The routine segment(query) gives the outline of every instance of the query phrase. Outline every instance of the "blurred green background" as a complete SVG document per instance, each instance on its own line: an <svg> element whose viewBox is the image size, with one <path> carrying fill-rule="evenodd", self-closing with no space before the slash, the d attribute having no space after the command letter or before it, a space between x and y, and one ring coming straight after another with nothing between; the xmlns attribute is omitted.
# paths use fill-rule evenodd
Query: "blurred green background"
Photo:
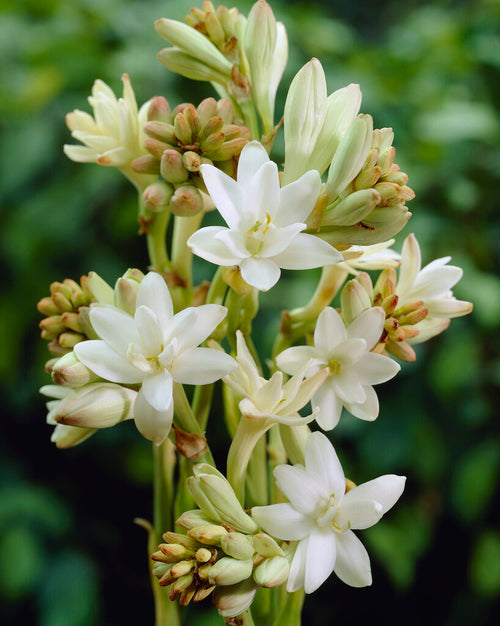
<svg viewBox="0 0 500 626"><path fill-rule="evenodd" d="M397 158L418 197L409 204L414 216L396 245L411 231L419 237L425 262L447 254L465 270L455 296L475 302L473 315L453 321L447 333L418 348L418 362L406 365L394 383L379 387L381 417L369 426L346 416L333 436L347 474L360 483L386 472L408 475L407 488L398 506L381 524L360 534L372 557L375 585L362 591L346 587L334 577L306 602L305 617L313 625L358 624L365 618L391 624L487 625L498 617L500 582L500 530L497 505L500 452L498 408L500 376L500 221L498 215L500 172L500 3L496 0L467 0L460 2L364 2L340 1L308 3L272 1L276 16L286 24L292 48L279 99L281 108L291 76L312 56L319 57L325 68L330 92L353 81L362 85L363 112L373 114L376 127L393 126ZM153 614L147 579L146 536L132 518L152 516L150 447L130 423L102 432L74 450L59 451L50 443L44 404L36 389L49 382L42 365L49 356L39 334L36 302L47 294L50 282L97 271L112 283L129 265L147 269L144 242L137 238L135 197L131 187L114 170L69 162L61 148L70 139L63 116L75 108L89 110L86 99L94 79L100 77L121 94L120 74L129 72L140 104L154 95L165 95L174 106L183 101L197 102L212 93L209 86L170 75L155 59L163 43L151 26L158 17L184 18L192 2L163 0L1 0L0 5L0 123L1 273L2 277L0 374L4 429L0 442L0 623L57 626L153 624ZM264 299L258 322L264 355L279 322L278 302L297 305L313 287L314 273L290 273ZM200 622L189 612L188 624L216 624L211 611L205 609ZM237 6L246 14L251 3L241 1Z"/></svg>

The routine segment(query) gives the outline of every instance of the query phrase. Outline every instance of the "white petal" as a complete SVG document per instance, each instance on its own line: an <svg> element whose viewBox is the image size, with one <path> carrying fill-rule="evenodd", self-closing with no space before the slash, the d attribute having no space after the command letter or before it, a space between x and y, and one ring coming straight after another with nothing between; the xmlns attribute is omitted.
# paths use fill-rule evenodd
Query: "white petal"
<svg viewBox="0 0 500 626"><path fill-rule="evenodd" d="M420 248L417 240L413 234L410 234L405 240L403 246L401 256L401 263L397 285L397 293L402 296L411 290L414 282L420 270L421 264L421 257Z"/></svg>
<svg viewBox="0 0 500 626"><path fill-rule="evenodd" d="M270 380L266 381L259 389L257 389L252 399L257 407L261 410L273 413L278 404L282 398L283 392L282 388L283 378L283 372L275 372Z"/></svg>
<svg viewBox="0 0 500 626"><path fill-rule="evenodd" d="M166 369L162 369L159 373L145 377L143 381L142 392L146 401L157 411L166 411L172 402L172 377Z"/></svg>
<svg viewBox="0 0 500 626"><path fill-rule="evenodd" d="M372 581L369 555L361 542L351 530L337 535L337 556L334 568L336 575L345 583L354 587L362 587L371 585Z"/></svg>
<svg viewBox="0 0 500 626"><path fill-rule="evenodd" d="M336 427L340 419L343 405L342 401L338 398L332 381L327 379L314 395L312 401L313 406L319 406L319 414L316 419L319 426L324 430L330 430Z"/></svg>
<svg viewBox="0 0 500 626"><path fill-rule="evenodd" d="M362 484L347 492L342 505L342 509L347 506L353 506L360 501L369 500L375 501L380 504L382 508L380 517L393 507L402 494L405 487L406 477L395 475L385 475ZM353 526L353 528L367 528L373 524L367 524L365 525Z"/></svg>
<svg viewBox="0 0 500 626"><path fill-rule="evenodd" d="M277 283L281 274L280 269L276 263L270 259L263 259L252 257L241 260L240 266L242 278L250 285L261 291L267 291Z"/></svg>
<svg viewBox="0 0 500 626"><path fill-rule="evenodd" d="M287 374L294 375L301 371L306 363L317 356L316 349L310 346L298 346L289 348L280 353L276 358L277 366Z"/></svg>
<svg viewBox="0 0 500 626"><path fill-rule="evenodd" d="M332 353L333 349L339 344L346 340L347 336L346 330L342 319L336 310L330 307L326 307L320 314L318 318L314 334L314 338L316 349L321 355L328 359Z"/></svg>
<svg viewBox="0 0 500 626"><path fill-rule="evenodd" d="M434 299L426 300L425 304L430 316L442 317L447 318L452 318L468 314L472 311L473 306L471 302L457 300L451 296L450 298Z"/></svg>
<svg viewBox="0 0 500 626"><path fill-rule="evenodd" d="M343 260L342 254L327 242L313 235L303 233L299 233L289 244L287 248L282 252L274 257L277 263L284 269L298 270L299 269L310 269L327 265L333 265Z"/></svg>
<svg viewBox="0 0 500 626"><path fill-rule="evenodd" d="M366 396L365 391L358 379L349 372L347 374L338 376L332 376L331 380L334 386L337 397L346 405L348 404L361 404L365 402Z"/></svg>
<svg viewBox="0 0 500 626"><path fill-rule="evenodd" d="M361 419L368 421L373 421L378 417L379 411L379 405L378 398L372 386L364 386L364 389L366 397L364 402L360 403L345 403L346 409L353 415Z"/></svg>
<svg viewBox="0 0 500 626"><path fill-rule="evenodd" d="M145 306L155 313L161 328L173 315L173 309L172 300L167 286L162 276L155 272L149 272L144 278L140 284L137 294L136 307Z"/></svg>
<svg viewBox="0 0 500 626"><path fill-rule="evenodd" d="M329 439L323 433L315 432L308 436L305 448L305 463L306 471L316 477L320 483L324 484L329 493L335 495L335 504L338 506L345 492L345 479L343 470L334 448Z"/></svg>
<svg viewBox="0 0 500 626"><path fill-rule="evenodd" d="M138 383L142 381L143 374L129 363L124 355L120 355L110 348L104 341L96 340L89 340L81 342L75 346L74 350L76 355L80 361L99 376L112 382L128 384Z"/></svg>
<svg viewBox="0 0 500 626"><path fill-rule="evenodd" d="M348 370L351 368L357 367L357 363L366 358L367 352L365 339L357 338L353 339L348 339L334 348L329 357L341 364L341 371Z"/></svg>
<svg viewBox="0 0 500 626"><path fill-rule="evenodd" d="M134 416L136 425L139 431L146 438L152 441L158 446L165 440L169 433L171 428L173 416L173 402L171 402L168 408L164 411L159 411L153 408L145 399L141 389L138 394L134 406Z"/></svg>
<svg viewBox="0 0 500 626"><path fill-rule="evenodd" d="M310 170L303 175L297 180L281 188L279 209L273 217L273 221L279 226L305 221L313 209L319 194L321 186L321 179L319 173L315 170Z"/></svg>
<svg viewBox="0 0 500 626"><path fill-rule="evenodd" d="M307 550L304 589L306 593L312 593L329 577L333 570L335 565L337 553L337 535L328 528L323 529L316 529L311 534L309 538Z"/></svg>
<svg viewBox="0 0 500 626"><path fill-rule="evenodd" d="M217 349L203 348L191 348L187 349L174 359L171 369L172 376L175 381L184 384L200 385L213 383L236 369L237 363L231 356Z"/></svg>
<svg viewBox="0 0 500 626"><path fill-rule="evenodd" d="M249 185L251 180L261 166L270 161L267 151L258 141L252 141L246 144L241 153L238 164L237 179L238 184L244 189Z"/></svg>
<svg viewBox="0 0 500 626"><path fill-rule="evenodd" d="M383 514L383 508L381 504L373 500L351 499L344 498L341 509L337 513L335 517L334 524L344 530L353 529L364 529L373 525L379 521Z"/></svg>
<svg viewBox="0 0 500 626"><path fill-rule="evenodd" d="M252 507L252 516L259 526L271 535L277 538L289 541L294 540L299 540L308 535L313 524L312 520L296 510L290 503L281 503L272 505Z"/></svg>
<svg viewBox="0 0 500 626"><path fill-rule="evenodd" d="M177 342L178 337L181 343L183 339L190 334L195 326L198 319L197 309L193 307L189 307L182 310L170 319L163 328L163 337L166 348L171 342L177 353L179 346Z"/></svg>
<svg viewBox="0 0 500 626"><path fill-rule="evenodd" d="M419 330L419 334L414 337L407 340L408 343L412 345L424 342L439 334L448 328L451 321L450 319L435 317L429 317L429 316L415 326Z"/></svg>
<svg viewBox="0 0 500 626"><path fill-rule="evenodd" d="M377 353L368 352L355 364L354 368L362 385L371 385L383 383L393 378L399 372L401 368L399 364L391 358Z"/></svg>
<svg viewBox="0 0 500 626"><path fill-rule="evenodd" d="M375 344L379 341L382 333L385 320L385 311L380 307L373 307L362 312L347 328L347 334L349 338L361 338L365 340L367 345L367 350L371 350Z"/></svg>
<svg viewBox="0 0 500 626"><path fill-rule="evenodd" d="M313 516L317 513L317 509L327 502L330 495L328 491L327 486L322 484L314 475L308 474L302 466L278 465L274 471L277 486L288 499L296 510L305 515L309 515Z"/></svg>
<svg viewBox="0 0 500 626"><path fill-rule="evenodd" d="M139 342L139 338L133 317L127 313L115 307L101 304L93 304L90 309L90 320L94 329L101 339L107 343L115 352L125 355L131 342L135 344Z"/></svg>
<svg viewBox="0 0 500 626"><path fill-rule="evenodd" d="M228 229L222 227L212 226L208 226L197 231L187 240L187 245L192 249L193 253L210 262L222 266L239 265L240 257L233 254L228 248L225 243L216 237L217 234Z"/></svg>
<svg viewBox="0 0 500 626"><path fill-rule="evenodd" d="M64 152L68 158L76 162L83 163L95 163L98 155L94 149L85 146L66 144L63 148Z"/></svg>
<svg viewBox="0 0 500 626"><path fill-rule="evenodd" d="M243 198L242 192L243 188L233 179L228 176L219 169L209 164L202 164L201 169L202 176L210 196L216 207L230 228L238 228L241 221L244 217L242 214ZM241 167L241 156L239 164Z"/></svg>
<svg viewBox="0 0 500 626"><path fill-rule="evenodd" d="M284 254L286 258L286 250L293 242L300 232L306 228L305 223L296 223L278 228L272 223L271 223L267 232L264 237L262 249L258 256L265 258L272 258L280 265L276 259Z"/></svg>
<svg viewBox="0 0 500 626"><path fill-rule="evenodd" d="M134 319L140 339L140 343L142 347L142 353L147 357L154 357L159 355L163 349L163 341L162 330L158 323L158 319L151 309L146 306L139 306L136 310Z"/></svg>
<svg viewBox="0 0 500 626"><path fill-rule="evenodd" d="M459 281L463 274L462 268L454 266L446 266L440 267L438 263L439 259L426 266L421 272L414 283L412 293L418 294L418 299L425 301L439 296L446 293Z"/></svg>
<svg viewBox="0 0 500 626"><path fill-rule="evenodd" d="M180 352L187 348L193 348L198 346L209 337L226 316L227 312L227 308L223 306L215 304L207 304L195 307L184 310L195 313L196 317L193 321L190 315L183 318L183 323L178 328L176 334L178 351ZM171 336L172 327L169 327L169 336ZM190 326L186 326L189 322ZM178 313L175 318L179 315Z"/></svg>
<svg viewBox="0 0 500 626"><path fill-rule="evenodd" d="M241 259L251 256L250 252L248 251L246 243L247 235L245 231L241 230L222 229L214 236L221 242L222 242L227 249L230 255L234 255L234 258Z"/></svg>
<svg viewBox="0 0 500 626"><path fill-rule="evenodd" d="M287 583L287 591L291 593L303 588L305 583L306 560L309 538L308 536L300 541L297 547L291 564L289 576Z"/></svg>
<svg viewBox="0 0 500 626"><path fill-rule="evenodd" d="M266 215L272 216L273 211L279 204L280 196L279 177L276 163L269 161L259 167L248 186L244 188L244 205L245 223L253 224L257 220L262 220L266 218Z"/></svg>

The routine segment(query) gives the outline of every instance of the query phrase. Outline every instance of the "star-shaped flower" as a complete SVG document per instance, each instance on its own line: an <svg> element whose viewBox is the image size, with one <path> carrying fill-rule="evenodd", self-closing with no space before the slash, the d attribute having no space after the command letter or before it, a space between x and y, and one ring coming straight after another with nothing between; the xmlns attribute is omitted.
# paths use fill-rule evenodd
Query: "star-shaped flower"
<svg viewBox="0 0 500 626"><path fill-rule="evenodd" d="M266 151L260 143L252 141L243 148L240 157L236 181L215 167L207 164L201 166L204 182L215 205L229 227L210 226L200 229L189 238L188 244L196 255L221 266L239 266L244 280L250 285L262 291L268 291L278 280L282 269L307 269L335 264L343 259L340 252L331 245L313 235L301 233L306 227L305 221L311 212L319 195L321 184L319 173L315 170L308 171L296 181L281 188L276 164L270 160Z"/></svg>
<svg viewBox="0 0 500 626"><path fill-rule="evenodd" d="M333 446L325 435L316 431L307 438L305 450L305 466L278 465L274 471L277 485L290 502L252 508L252 516L267 533L279 539L298 542L292 562L286 590L290 593L302 588L308 593L315 591L328 577L333 570L344 583L356 587L368 586L372 582L369 557L362 543L352 531L372 527L396 502L404 490L405 476L385 475L356 487L346 492L346 483L343 471Z"/></svg>
<svg viewBox="0 0 500 626"><path fill-rule="evenodd" d="M134 416L137 427L145 437L159 444L166 438L170 429L174 411L172 390L174 382L185 384L211 384L237 367L235 359L220 350L198 347L224 318L227 312L226 307L210 304L188 308L174 315L171 297L164 280L159 274L151 272L142 280L137 293L135 316L113 306L96 304L91 306L90 319L93 327L101 339L82 342L75 349L77 356L87 367L106 380L127 385L142 385L135 401Z"/></svg>
<svg viewBox="0 0 500 626"><path fill-rule="evenodd" d="M400 370L400 366L390 358L370 351L380 338L384 327L385 313L380 307L371 308L363 312L346 328L342 319L335 309L327 306L319 315L314 334L314 346L298 346L289 348L278 355L276 361L279 368L290 374L296 374L307 361L311 362L306 374L310 376L324 368L328 368L329 376L312 398L312 403L320 409L317 421L321 428L328 430L332 429L338 424L343 406L353 415L364 420L373 420L378 416L379 408L378 399L372 385L388 381Z"/></svg>

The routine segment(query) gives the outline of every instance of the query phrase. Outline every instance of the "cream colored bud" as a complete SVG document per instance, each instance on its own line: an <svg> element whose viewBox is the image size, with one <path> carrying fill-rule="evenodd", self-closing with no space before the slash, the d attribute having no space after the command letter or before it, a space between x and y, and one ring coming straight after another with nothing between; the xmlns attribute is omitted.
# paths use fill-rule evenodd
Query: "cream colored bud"
<svg viewBox="0 0 500 626"><path fill-rule="evenodd" d="M210 524L205 526L201 526L193 528L188 531L188 536L201 543L214 546L219 546L221 539L229 532L222 526Z"/></svg>
<svg viewBox="0 0 500 626"><path fill-rule="evenodd" d="M148 137L169 145L174 146L177 144L177 140L174 127L170 122L158 121L150 121L144 126L144 130Z"/></svg>
<svg viewBox="0 0 500 626"><path fill-rule="evenodd" d="M96 429L88 428L83 428L61 424L57 424L51 436L51 442L55 443L58 449L67 449L76 446L84 441L97 431Z"/></svg>
<svg viewBox="0 0 500 626"><path fill-rule="evenodd" d="M328 172L328 176L324 192L327 193L330 200L334 200L357 175L361 169L364 163L371 145L373 130L373 122L371 116L367 115L359 115L351 124L334 155Z"/></svg>
<svg viewBox="0 0 500 626"><path fill-rule="evenodd" d="M188 479L188 487L198 505L208 516L217 521L226 523L236 530L245 534L250 534L258 531L258 526L251 517L244 512L231 486L222 474L210 465L204 463L193 466L194 476Z"/></svg>
<svg viewBox="0 0 500 626"><path fill-rule="evenodd" d="M187 151L182 154L182 160L184 168L189 172L198 172L200 168L201 163L201 159L199 155L195 152L191 151Z"/></svg>
<svg viewBox="0 0 500 626"><path fill-rule="evenodd" d="M170 202L170 207L172 214L181 217L190 217L202 212L204 205L203 198L199 190L193 185L184 185L177 188Z"/></svg>
<svg viewBox="0 0 500 626"><path fill-rule="evenodd" d="M94 298L97 302L105 304L114 304L114 291L112 287L94 271L90 271L88 277L88 287Z"/></svg>
<svg viewBox="0 0 500 626"><path fill-rule="evenodd" d="M220 615L224 618L236 617L245 611L252 603L257 591L257 586L251 577L240 583L226 587L218 587L214 592L214 602Z"/></svg>
<svg viewBox="0 0 500 626"><path fill-rule="evenodd" d="M251 559L253 556L255 551L251 537L237 532L230 532L220 539L220 546L225 553L229 556L237 559L244 560Z"/></svg>
<svg viewBox="0 0 500 626"><path fill-rule="evenodd" d="M283 556L283 551L274 539L265 533L260 533L254 535L253 540L254 547L257 552L264 557Z"/></svg>
<svg viewBox="0 0 500 626"><path fill-rule="evenodd" d="M127 270L123 276L117 280L114 290L114 305L119 308L132 315L134 315L136 307L137 292L144 276L142 272L135 268Z"/></svg>
<svg viewBox="0 0 500 626"><path fill-rule="evenodd" d="M201 548L196 552L195 556L197 561L201 563L207 563L212 557L212 553L209 549L205 548Z"/></svg>
<svg viewBox="0 0 500 626"><path fill-rule="evenodd" d="M342 316L346 325L351 323L354 319L364 311L372 307L372 303L367 292L355 278L346 283L341 293L341 300Z"/></svg>
<svg viewBox="0 0 500 626"><path fill-rule="evenodd" d="M170 70L193 80L216 82L226 87L230 78L230 71L228 74L220 72L180 49L175 48L163 48L157 55L160 63Z"/></svg>
<svg viewBox="0 0 500 626"><path fill-rule="evenodd" d="M201 526L207 526L213 523L215 521L206 516L201 510L197 509L196 510L186 511L177 519L176 524L177 525L187 530Z"/></svg>
<svg viewBox="0 0 500 626"><path fill-rule="evenodd" d="M122 421L133 417L133 408L137 392L113 383L93 383L79 388L74 393L64 398L60 403L55 413L54 418L56 422L68 425L77 426L84 428L104 428L112 426Z"/></svg>
<svg viewBox="0 0 500 626"><path fill-rule="evenodd" d="M253 563L252 559L242 560L236 559L229 557L224 557L219 560L210 568L209 575L209 582L214 585L219 585L224 586L236 584L248 578L252 575L253 567Z"/></svg>
<svg viewBox="0 0 500 626"><path fill-rule="evenodd" d="M149 105L147 118L148 122L152 122L156 121L161 122L170 122L171 118L171 110L168 101L162 96L156 96L151 99Z"/></svg>
<svg viewBox="0 0 500 626"><path fill-rule="evenodd" d="M133 171L140 174L152 174L156 175L160 173L160 164L157 158L150 154L148 154L138 157L131 161L130 165Z"/></svg>
<svg viewBox="0 0 500 626"><path fill-rule="evenodd" d="M95 381L100 378L78 360L74 352L69 352L57 360L51 369L51 375L55 384L70 387L79 387Z"/></svg>
<svg viewBox="0 0 500 626"><path fill-rule="evenodd" d="M163 181L157 181L146 187L143 193L143 198L144 206L151 211L156 213L164 211L168 209L170 204L170 200L174 192L173 186Z"/></svg>
<svg viewBox="0 0 500 626"><path fill-rule="evenodd" d="M282 584L288 579L290 571L290 564L287 558L280 556L274 556L276 557L267 558L259 565L255 569L253 573L253 577L255 581L259 586L267 588L273 588Z"/></svg>

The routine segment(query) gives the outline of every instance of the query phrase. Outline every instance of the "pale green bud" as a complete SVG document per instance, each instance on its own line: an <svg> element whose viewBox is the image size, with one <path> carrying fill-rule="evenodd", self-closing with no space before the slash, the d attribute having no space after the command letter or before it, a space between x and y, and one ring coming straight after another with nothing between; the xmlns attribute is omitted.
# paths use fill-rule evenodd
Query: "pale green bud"
<svg viewBox="0 0 500 626"><path fill-rule="evenodd" d="M169 149L164 151L161 158L160 167L160 173L167 183L179 184L187 181L189 174L187 170L184 167L181 154L177 151L173 149Z"/></svg>
<svg viewBox="0 0 500 626"><path fill-rule="evenodd" d="M265 557L283 556L283 551L274 539L270 536L265 533L260 533L256 534L253 538L253 544L256 552Z"/></svg>
<svg viewBox="0 0 500 626"><path fill-rule="evenodd" d="M55 384L71 387L79 387L95 381L100 378L78 360L74 352L69 352L57 360L51 369L51 375Z"/></svg>
<svg viewBox="0 0 500 626"><path fill-rule="evenodd" d="M256 583L261 587L272 588L279 586L289 579L290 567L289 560L282 556L274 556L276 557L267 558L259 565L255 569L253 573L253 577Z"/></svg>
<svg viewBox="0 0 500 626"><path fill-rule="evenodd" d="M219 560L210 568L209 575L209 582L214 585L226 586L235 584L247 579L252 575L253 567L253 563L252 559L242 560L229 557L224 557Z"/></svg>
<svg viewBox="0 0 500 626"><path fill-rule="evenodd" d="M163 18L155 21L155 29L158 34L174 46L202 62L204 64L222 74L227 74L229 80L231 69L231 64L217 48L203 35L186 24L170 19Z"/></svg>
<svg viewBox="0 0 500 626"><path fill-rule="evenodd" d="M188 53L175 47L173 48L163 48L157 55L160 62L168 69L192 80L216 82L224 86L227 85L230 79L230 74L223 73L207 65Z"/></svg>
<svg viewBox="0 0 500 626"><path fill-rule="evenodd" d="M105 304L114 304L114 292L112 287L94 271L90 271L88 277L88 287L96 301Z"/></svg>
<svg viewBox="0 0 500 626"><path fill-rule="evenodd" d="M57 424L53 432L50 440L54 443L58 449L65 449L73 447L81 443L95 433L97 429L86 428L82 428L60 424Z"/></svg>
<svg viewBox="0 0 500 626"><path fill-rule="evenodd" d="M237 532L230 532L221 538L220 546L227 555L237 559L244 560L251 559L253 556L255 551L251 537Z"/></svg>
<svg viewBox="0 0 500 626"><path fill-rule="evenodd" d="M326 185L324 191L328 196L331 201L338 197L345 188L357 175L363 166L371 146L373 131L373 121L370 115L360 115L353 121L341 142L338 149L335 153L329 169Z"/></svg>
<svg viewBox="0 0 500 626"><path fill-rule="evenodd" d="M235 530L250 535L258 530L258 526L250 516L245 513L230 484L223 475L210 465L202 463L193 467L194 476L188 479L188 487L195 500L204 513L214 520L227 523Z"/></svg>
<svg viewBox="0 0 500 626"><path fill-rule="evenodd" d="M342 314L345 324L349 324L360 314L367 309L371 308L372 303L367 292L363 287L355 278L346 283L341 293L341 302Z"/></svg>
<svg viewBox="0 0 500 626"><path fill-rule="evenodd" d="M321 218L321 226L335 225L336 226L351 226L359 222L370 213L378 204L381 198L380 194L375 189L363 189L350 194L337 204L326 209Z"/></svg>
<svg viewBox="0 0 500 626"><path fill-rule="evenodd" d="M182 528L189 530L196 527L201 526L207 526L213 523L214 520L211 519L207 516L200 510L197 509L184 512L181 516L177 519L176 524Z"/></svg>
<svg viewBox="0 0 500 626"><path fill-rule="evenodd" d="M67 395L60 403L54 415L55 422L85 428L106 428L133 417L133 408L137 392L113 383L93 383L76 389L74 394Z"/></svg>
<svg viewBox="0 0 500 626"><path fill-rule="evenodd" d="M221 539L229 532L222 526L211 524L206 526L201 526L193 528L188 531L188 536L201 543L214 546L220 544Z"/></svg>
<svg viewBox="0 0 500 626"><path fill-rule="evenodd" d="M250 577L240 583L226 587L218 587L214 593L214 603L217 608L220 615L225 619L238 616L246 610L252 603L257 590L257 585Z"/></svg>
<svg viewBox="0 0 500 626"><path fill-rule="evenodd" d="M140 285L145 275L137 268L132 268L127 270L123 276L116 281L114 292L114 302L115 306L123 310L131 315L135 314L137 294Z"/></svg>

